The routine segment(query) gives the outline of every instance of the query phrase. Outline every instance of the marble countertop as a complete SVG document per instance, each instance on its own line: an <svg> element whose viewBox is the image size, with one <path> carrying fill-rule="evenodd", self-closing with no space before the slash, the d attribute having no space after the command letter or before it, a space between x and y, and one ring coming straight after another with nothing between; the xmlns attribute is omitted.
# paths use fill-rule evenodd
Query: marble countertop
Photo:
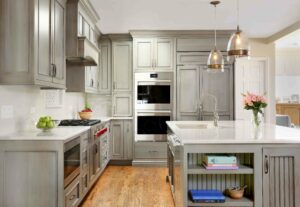
<svg viewBox="0 0 300 207"><path fill-rule="evenodd" d="M290 128L278 126L270 124L263 124L260 130L255 130L250 122L242 121L219 121L219 127L214 127L212 121L170 121L166 123L168 126L180 140L182 145L191 144L300 144L300 129ZM202 128L207 125L209 128Z"/></svg>
<svg viewBox="0 0 300 207"><path fill-rule="evenodd" d="M14 141L12 140L19 141L27 141L25 140L32 141L63 141L65 142L82 133L90 129L90 127L86 126L78 126L72 127L74 126L69 126L65 127L58 127L53 129L49 132L42 132L41 130L37 129L25 131L17 132L17 133L5 136L0 136L0 141Z"/></svg>
<svg viewBox="0 0 300 207"><path fill-rule="evenodd" d="M103 122L107 122L113 120L131 120L134 118L132 117L98 117L96 116L91 119L100 119L102 123Z"/></svg>

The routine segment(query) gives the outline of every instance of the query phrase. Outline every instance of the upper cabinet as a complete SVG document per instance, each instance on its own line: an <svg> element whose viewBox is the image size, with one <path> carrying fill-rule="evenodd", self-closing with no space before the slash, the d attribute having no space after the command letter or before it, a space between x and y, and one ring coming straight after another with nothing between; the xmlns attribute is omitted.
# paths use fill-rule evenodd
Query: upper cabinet
<svg viewBox="0 0 300 207"><path fill-rule="evenodd" d="M111 94L112 90L111 83L112 83L112 79L111 60L111 43L110 39L106 38L104 38L100 40L100 44L99 45L101 53L100 55L99 66L99 84L100 84L98 89L100 94L108 95Z"/></svg>
<svg viewBox="0 0 300 207"><path fill-rule="evenodd" d="M112 46L112 58L113 80L113 88L114 92L128 92L132 91L133 80L132 79L133 75L132 70L132 42L130 41L113 41Z"/></svg>
<svg viewBox="0 0 300 207"><path fill-rule="evenodd" d="M98 45L98 40L100 36L100 32L97 27L96 24L99 19L98 15L93 8L89 1L81 0L69 0L67 3L67 23L66 30L67 28L66 47L67 71L67 92L78 92L97 93L100 86L99 70L101 58L100 57L100 51Z"/></svg>
<svg viewBox="0 0 300 207"><path fill-rule="evenodd" d="M133 43L133 56L134 64L133 66L135 71L174 71L175 49L174 44L176 39L172 38L134 38Z"/></svg>
<svg viewBox="0 0 300 207"><path fill-rule="evenodd" d="M2 0L0 3L0 36L1 34L0 43L1 47L0 54L0 84L9 84L13 85L22 84L29 84L38 85L44 87L65 88L65 82L66 78L65 69L65 29L66 23L65 19L66 13L66 0L38 0L34 1L26 0L22 1L14 0Z"/></svg>

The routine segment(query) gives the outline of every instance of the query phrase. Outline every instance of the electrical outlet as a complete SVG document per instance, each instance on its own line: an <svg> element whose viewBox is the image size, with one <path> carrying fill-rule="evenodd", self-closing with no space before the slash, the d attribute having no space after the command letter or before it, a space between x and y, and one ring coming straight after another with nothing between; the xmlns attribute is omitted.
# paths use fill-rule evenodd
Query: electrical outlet
<svg viewBox="0 0 300 207"><path fill-rule="evenodd" d="M45 93L45 97L46 107L49 108L59 108L63 106L63 94L62 90L46 90Z"/></svg>
<svg viewBox="0 0 300 207"><path fill-rule="evenodd" d="M13 119L14 117L14 107L11 105L4 105L2 106L1 107L1 119Z"/></svg>

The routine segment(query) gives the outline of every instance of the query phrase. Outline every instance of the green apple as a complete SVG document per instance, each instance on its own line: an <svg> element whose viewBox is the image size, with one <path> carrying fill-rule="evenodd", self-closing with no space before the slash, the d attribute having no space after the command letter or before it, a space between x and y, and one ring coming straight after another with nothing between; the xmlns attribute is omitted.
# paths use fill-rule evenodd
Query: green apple
<svg viewBox="0 0 300 207"><path fill-rule="evenodd" d="M54 128L54 124L53 121L48 121L46 125L47 128Z"/></svg>
<svg viewBox="0 0 300 207"><path fill-rule="evenodd" d="M38 123L38 128L46 128L46 122L43 121L41 122Z"/></svg>

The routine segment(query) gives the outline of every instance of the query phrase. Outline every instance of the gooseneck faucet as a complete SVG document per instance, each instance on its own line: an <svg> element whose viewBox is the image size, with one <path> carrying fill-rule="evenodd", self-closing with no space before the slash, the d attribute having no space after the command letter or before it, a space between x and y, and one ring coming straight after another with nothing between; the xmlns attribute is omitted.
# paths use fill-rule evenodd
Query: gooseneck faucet
<svg viewBox="0 0 300 207"><path fill-rule="evenodd" d="M216 96L215 96L211 94L207 93L203 95L202 94L200 101L201 105L200 103L199 109L202 110L203 108L202 104L203 106L204 97L209 97L213 99L214 103L213 119L214 126L217 127L218 127L219 117L217 109L217 100Z"/></svg>

